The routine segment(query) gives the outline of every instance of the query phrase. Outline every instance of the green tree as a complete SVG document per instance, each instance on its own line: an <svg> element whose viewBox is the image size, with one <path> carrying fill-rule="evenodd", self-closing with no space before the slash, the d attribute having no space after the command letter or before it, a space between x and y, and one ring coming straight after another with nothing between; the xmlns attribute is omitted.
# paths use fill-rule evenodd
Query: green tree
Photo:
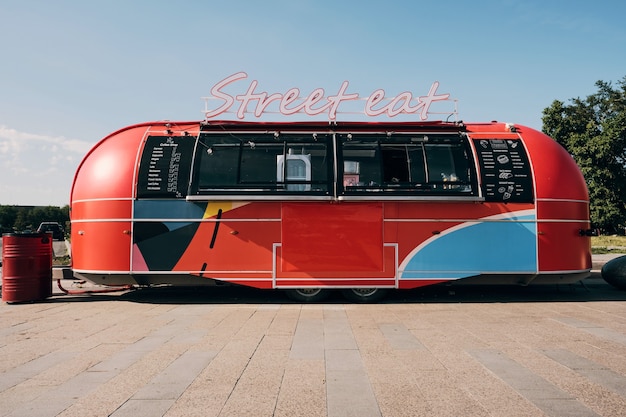
<svg viewBox="0 0 626 417"><path fill-rule="evenodd" d="M626 76L614 87L610 82L596 81L597 92L583 99L579 98L570 99L570 104L555 100L549 108L543 109L543 131L567 149L577 162L586 180L590 196L590 212L593 225L609 233L623 232L626 225Z"/></svg>
<svg viewBox="0 0 626 417"><path fill-rule="evenodd" d="M63 226L68 234L69 232L69 206L60 207L52 206L4 206L0 205L0 231L3 233L15 231L20 232L26 230L35 231L41 222L48 221L57 222Z"/></svg>
<svg viewBox="0 0 626 417"><path fill-rule="evenodd" d="M12 232L17 216L17 208L14 206L4 206L0 205L0 233Z"/></svg>

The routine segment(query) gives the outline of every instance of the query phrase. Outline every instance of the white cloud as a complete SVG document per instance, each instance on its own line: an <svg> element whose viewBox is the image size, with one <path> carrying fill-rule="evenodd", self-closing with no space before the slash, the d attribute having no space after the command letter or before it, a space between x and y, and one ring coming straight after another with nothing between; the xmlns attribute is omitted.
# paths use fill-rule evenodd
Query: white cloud
<svg viewBox="0 0 626 417"><path fill-rule="evenodd" d="M0 124L0 204L11 205L66 205L69 201L69 191L71 187L74 173L80 161L93 145L86 141L58 136L51 136L19 131Z"/></svg>
<svg viewBox="0 0 626 417"><path fill-rule="evenodd" d="M69 139L62 136L51 136L22 132L0 125L0 153L2 153L3 146L3 142L8 141L13 149L21 150L25 146L44 143L56 145L66 151L84 154L94 145L90 142L74 139Z"/></svg>

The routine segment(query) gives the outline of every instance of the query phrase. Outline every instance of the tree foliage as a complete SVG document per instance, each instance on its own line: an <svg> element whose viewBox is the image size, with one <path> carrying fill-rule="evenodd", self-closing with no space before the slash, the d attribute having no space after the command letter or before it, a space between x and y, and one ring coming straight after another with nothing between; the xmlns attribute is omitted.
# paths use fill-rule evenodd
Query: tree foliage
<svg viewBox="0 0 626 417"><path fill-rule="evenodd" d="M57 222L63 226L68 233L69 231L69 206L60 207L50 206L6 206L0 205L0 231L4 233L9 232L21 232L26 230L35 231L41 222L48 221Z"/></svg>
<svg viewBox="0 0 626 417"><path fill-rule="evenodd" d="M611 82L596 81L597 92L583 99L579 98L570 99L570 105L557 100L543 111L543 131L567 149L577 162L586 180L590 196L590 212L593 225L609 233L623 232L626 225L626 76L614 87Z"/></svg>

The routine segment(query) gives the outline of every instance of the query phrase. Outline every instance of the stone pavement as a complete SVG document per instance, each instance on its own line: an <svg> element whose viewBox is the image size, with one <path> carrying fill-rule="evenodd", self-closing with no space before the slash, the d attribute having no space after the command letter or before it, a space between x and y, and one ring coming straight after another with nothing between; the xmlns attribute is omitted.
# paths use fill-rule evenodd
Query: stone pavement
<svg viewBox="0 0 626 417"><path fill-rule="evenodd" d="M56 287L52 298L42 302L18 304L0 303L0 416L152 416L430 416L624 416L626 412L626 292L615 290L595 275L578 285L535 287L434 287L395 293L377 305L348 304L338 296L323 304L300 304L289 301L282 293L230 287L194 289L151 289L94 295L63 295ZM63 280L67 288L73 281Z"/></svg>

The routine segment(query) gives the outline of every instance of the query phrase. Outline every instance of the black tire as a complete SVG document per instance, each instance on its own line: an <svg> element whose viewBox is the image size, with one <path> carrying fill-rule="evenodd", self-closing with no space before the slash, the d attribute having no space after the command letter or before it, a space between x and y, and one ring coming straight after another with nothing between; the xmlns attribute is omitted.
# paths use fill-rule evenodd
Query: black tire
<svg viewBox="0 0 626 417"><path fill-rule="evenodd" d="M364 303L372 303L377 302L384 298L387 294L388 290L379 288L353 288L349 289L342 290L342 295L347 299L353 302Z"/></svg>
<svg viewBox="0 0 626 417"><path fill-rule="evenodd" d="M318 302L327 299L329 295L329 291L324 289L316 288L301 288L297 289L290 289L285 291L289 298L295 301L306 303Z"/></svg>
<svg viewBox="0 0 626 417"><path fill-rule="evenodd" d="M626 290L626 256L620 256L609 261L602 267L601 272L602 277L605 281L613 286L618 289L622 290Z"/></svg>

